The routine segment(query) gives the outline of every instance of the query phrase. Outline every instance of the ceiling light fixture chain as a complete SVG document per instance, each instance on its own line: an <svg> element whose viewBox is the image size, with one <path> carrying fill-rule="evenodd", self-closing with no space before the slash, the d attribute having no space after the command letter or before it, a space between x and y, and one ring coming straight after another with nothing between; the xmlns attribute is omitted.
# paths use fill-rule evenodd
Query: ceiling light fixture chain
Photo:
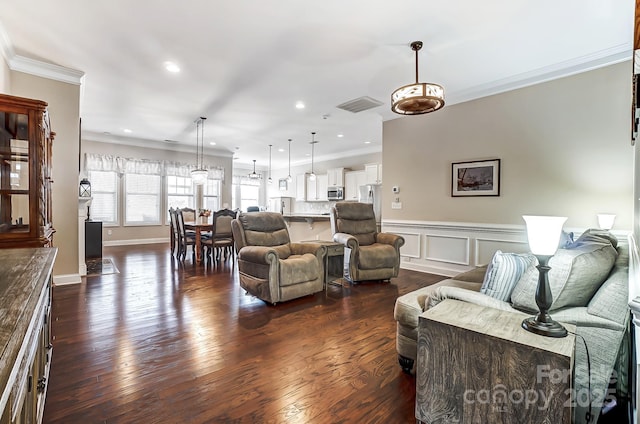
<svg viewBox="0 0 640 424"><path fill-rule="evenodd" d="M406 85L395 90L391 95L391 110L396 113L407 115L415 115L428 113L436 111L442 108L445 104L443 87L434 83L420 83L419 80L418 52L424 44L420 41L415 41L410 44L411 48L415 53L415 72L416 78L414 84Z"/></svg>
<svg viewBox="0 0 640 424"><path fill-rule="evenodd" d="M194 184L201 185L205 183L208 177L208 171L204 167L204 124L207 117L201 117L195 121L196 125L196 167L191 172L191 177Z"/></svg>
<svg viewBox="0 0 640 424"><path fill-rule="evenodd" d="M271 184L272 182L271 170L272 168L272 144L270 144L269 147L269 164L268 179L268 183Z"/></svg>
<svg viewBox="0 0 640 424"><path fill-rule="evenodd" d="M316 177L316 176L314 172L314 145L318 142L316 141L315 140L315 132L312 132L312 140L310 143L312 148L311 157L311 173L309 177L310 181L315 181Z"/></svg>
<svg viewBox="0 0 640 424"><path fill-rule="evenodd" d="M288 158L289 158L287 182L290 183L292 182L291 169L291 144L292 140L290 137L288 140Z"/></svg>

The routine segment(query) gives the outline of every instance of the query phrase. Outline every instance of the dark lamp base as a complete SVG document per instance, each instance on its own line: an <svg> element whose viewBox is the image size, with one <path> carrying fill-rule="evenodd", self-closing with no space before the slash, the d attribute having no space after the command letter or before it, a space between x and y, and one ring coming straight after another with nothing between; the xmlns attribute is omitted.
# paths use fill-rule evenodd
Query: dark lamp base
<svg viewBox="0 0 640 424"><path fill-rule="evenodd" d="M551 320L547 322L538 321L535 317L524 319L522 323L522 328L528 331L542 336L558 338L566 337L568 334L567 330L559 323L555 321Z"/></svg>

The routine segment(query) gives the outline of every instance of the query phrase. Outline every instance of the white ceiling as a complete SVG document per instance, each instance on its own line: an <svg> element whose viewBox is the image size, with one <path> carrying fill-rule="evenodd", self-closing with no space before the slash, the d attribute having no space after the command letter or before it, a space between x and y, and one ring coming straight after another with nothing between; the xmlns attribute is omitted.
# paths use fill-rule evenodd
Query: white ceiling
<svg viewBox="0 0 640 424"><path fill-rule="evenodd" d="M469 1L401 0L332 0L312 1L290 0L184 0L177 2L111 0L107 1L65 0L0 0L0 22L4 29L4 54L14 70L24 57L84 72L81 121L85 138L180 149L195 150L195 118L206 116L205 147L235 155L237 164L251 164L255 158L260 169L268 165L269 144L273 145L273 168L287 167L287 138L293 138L291 157L293 165L309 161L311 132L316 131L315 161L363 152L381 151L382 121L399 118L389 110L392 90L415 81L415 61L408 43L418 39L425 43L419 54L420 81L443 84L448 105L629 59L632 51L634 0L499 0ZM384 102L382 106L355 114L335 108L338 104L366 95ZM162 66L166 60L178 63L182 72L170 75ZM304 101L306 108L298 111L295 102ZM163 140L177 140L177 146Z"/></svg>

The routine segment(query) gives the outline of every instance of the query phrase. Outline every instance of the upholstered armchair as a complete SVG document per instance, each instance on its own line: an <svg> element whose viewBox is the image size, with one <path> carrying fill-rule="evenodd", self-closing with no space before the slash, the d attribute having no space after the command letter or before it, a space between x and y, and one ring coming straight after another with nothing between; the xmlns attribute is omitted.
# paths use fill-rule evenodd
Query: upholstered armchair
<svg viewBox="0 0 640 424"><path fill-rule="evenodd" d="M394 234L378 232L372 203L338 202L331 209L330 218L334 241L345 245L345 278L351 282L374 280L388 280L398 275L400 262L400 248L404 243L403 237Z"/></svg>
<svg viewBox="0 0 640 424"><path fill-rule="evenodd" d="M317 243L291 243L287 227L282 215L274 212L253 212L241 215L232 221L232 229L238 257L238 265L240 285L249 293L269 303L274 304L323 291L324 260L327 248Z"/></svg>

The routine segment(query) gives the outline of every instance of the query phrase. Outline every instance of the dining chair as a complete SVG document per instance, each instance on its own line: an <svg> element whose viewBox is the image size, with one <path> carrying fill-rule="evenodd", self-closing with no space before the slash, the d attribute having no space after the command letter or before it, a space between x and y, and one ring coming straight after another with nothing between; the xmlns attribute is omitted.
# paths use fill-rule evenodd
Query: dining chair
<svg viewBox="0 0 640 424"><path fill-rule="evenodd" d="M176 217L178 232L178 251L177 258L184 261L186 255L187 247L190 246L192 247L192 255L195 260L195 234L192 232L187 232L184 224L185 220L182 208L181 210L179 207L176 211Z"/></svg>
<svg viewBox="0 0 640 424"><path fill-rule="evenodd" d="M177 214L176 210L172 206L169 210L170 222L170 235L171 255L175 256L177 252L180 252L179 243L179 236L177 220Z"/></svg>
<svg viewBox="0 0 640 424"><path fill-rule="evenodd" d="M211 238L208 240L203 240L202 243L209 248L209 252L214 260L220 260L224 256L225 261L230 257L234 258L234 242L231 224L232 220L236 218L237 212L227 209L221 209L221 210L214 212L212 217L213 231Z"/></svg>

